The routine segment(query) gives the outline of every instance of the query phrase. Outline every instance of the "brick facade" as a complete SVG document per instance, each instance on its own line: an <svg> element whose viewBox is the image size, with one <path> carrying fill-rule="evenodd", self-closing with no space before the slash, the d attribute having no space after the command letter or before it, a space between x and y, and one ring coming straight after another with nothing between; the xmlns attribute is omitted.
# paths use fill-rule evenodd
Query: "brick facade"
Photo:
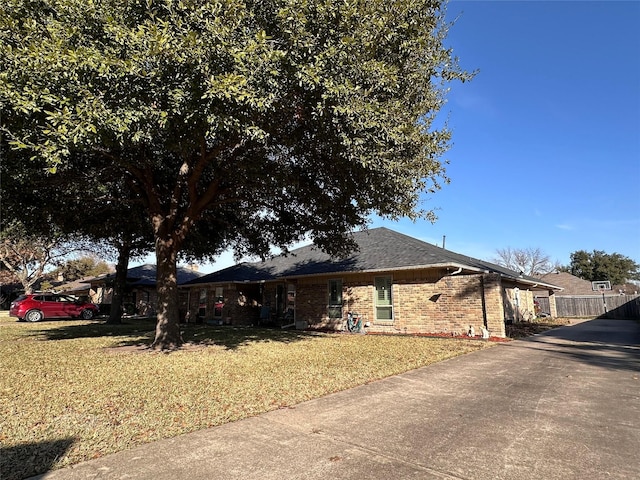
<svg viewBox="0 0 640 480"><path fill-rule="evenodd" d="M229 284L205 285L187 290L183 293L180 308L182 318L189 323L200 323L234 325L257 325L259 318L262 301L259 294L259 286L252 285ZM222 289L222 301L218 302L217 292ZM206 291L205 300L201 302L201 290Z"/></svg>
<svg viewBox="0 0 640 480"><path fill-rule="evenodd" d="M298 279L287 282L268 282L260 285L222 284L224 303L222 319L224 324L239 325L257 325L260 321L260 310L263 305L269 304L272 311L272 320L288 306L295 311L295 320L299 325L316 329L343 330L348 311L357 312L368 325L367 331L379 333L400 333L404 334L425 333L465 334L472 326L478 336L481 332L481 327L486 326L492 336L505 337L504 320L514 316L514 287L504 287L500 274L449 275L445 270L426 269L375 274L347 274L341 277L331 276L318 276ZM390 276L392 280L392 298L393 320L376 320L375 281L376 276ZM196 319L199 308L199 289L207 289L207 302L203 321L211 324L214 320L215 285L192 287L189 297L190 319ZM343 305L341 318L329 318L328 299L329 280L340 280L342 284L342 295ZM521 308L533 308L533 294L526 290L519 290Z"/></svg>
<svg viewBox="0 0 640 480"><path fill-rule="evenodd" d="M244 262L192 281L190 287L192 292L189 310L205 319L210 318L213 305L200 306L195 292L204 286L209 289L206 302L212 302L214 285L224 289L224 322L235 325L248 325L260 323L262 314L269 307L271 324L321 329L344 330L348 312L357 312L370 332L412 334L416 333L463 334L472 329L479 335L486 326L492 336L505 336L505 320L522 320L531 318L534 311L532 287L546 288L550 292L557 290L556 286L494 264L453 252L383 227L352 233L357 247L348 258L336 259L311 244L295 249L288 255L281 255L258 262Z"/></svg>

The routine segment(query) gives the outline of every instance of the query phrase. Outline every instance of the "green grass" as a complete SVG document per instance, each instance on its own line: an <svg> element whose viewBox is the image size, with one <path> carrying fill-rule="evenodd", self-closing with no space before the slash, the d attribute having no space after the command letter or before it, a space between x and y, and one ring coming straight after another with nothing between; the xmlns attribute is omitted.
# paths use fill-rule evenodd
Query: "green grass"
<svg viewBox="0 0 640 480"><path fill-rule="evenodd" d="M490 346L485 342L400 336L324 334L266 329L194 326L183 328L187 348L168 354L143 349L152 339L154 324L145 320L113 327L99 321L50 321L33 324L17 322L4 313L0 318L0 476L2 480L20 479L160 439L222 424L291 405Z"/></svg>

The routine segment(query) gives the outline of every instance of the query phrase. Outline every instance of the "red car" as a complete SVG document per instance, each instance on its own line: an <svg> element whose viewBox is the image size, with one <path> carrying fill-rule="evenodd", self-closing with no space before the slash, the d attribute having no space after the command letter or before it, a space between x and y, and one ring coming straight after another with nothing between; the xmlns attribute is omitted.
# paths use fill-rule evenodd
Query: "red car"
<svg viewBox="0 0 640 480"><path fill-rule="evenodd" d="M74 318L91 319L96 316L99 310L95 304L83 301L70 296L58 294L46 293L32 294L22 295L11 303L9 314L13 317L17 317L21 321L37 322L44 319L57 318Z"/></svg>

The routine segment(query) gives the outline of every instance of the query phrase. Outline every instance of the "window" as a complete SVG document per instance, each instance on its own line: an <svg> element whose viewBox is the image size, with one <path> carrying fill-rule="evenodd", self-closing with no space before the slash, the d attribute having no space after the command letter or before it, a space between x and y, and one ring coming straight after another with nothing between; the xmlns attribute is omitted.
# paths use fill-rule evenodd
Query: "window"
<svg viewBox="0 0 640 480"><path fill-rule="evenodd" d="M329 280L328 285L328 315L329 319L342 319L343 314L342 311L343 300L342 299L342 280L338 279Z"/></svg>
<svg viewBox="0 0 640 480"><path fill-rule="evenodd" d="M389 322L393 322L392 282L390 276L386 276L384 277L375 277L375 294L376 316L376 321Z"/></svg>
<svg viewBox="0 0 640 480"><path fill-rule="evenodd" d="M214 312L213 316L218 319L222 318L223 314L224 301L223 292L223 287L215 287L215 295Z"/></svg>
<svg viewBox="0 0 640 480"><path fill-rule="evenodd" d="M207 290L205 289L201 289L199 293L198 314L199 319L204 319L206 315L207 295Z"/></svg>
<svg viewBox="0 0 640 480"><path fill-rule="evenodd" d="M287 303L286 307L285 318L289 322L295 322L295 306L296 288L294 284L287 284Z"/></svg>

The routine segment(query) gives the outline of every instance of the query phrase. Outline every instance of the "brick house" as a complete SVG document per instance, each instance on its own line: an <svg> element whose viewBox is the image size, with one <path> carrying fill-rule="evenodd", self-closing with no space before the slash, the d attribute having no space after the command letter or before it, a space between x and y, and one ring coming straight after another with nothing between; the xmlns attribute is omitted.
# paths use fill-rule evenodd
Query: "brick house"
<svg viewBox="0 0 640 480"><path fill-rule="evenodd" d="M458 254L386 228L376 228L353 234L359 250L347 258L334 260L313 246L306 246L263 262L241 263L187 282L181 286L182 313L191 321L197 320L212 324L250 325L269 324L302 328L340 330L344 328L347 312L357 312L370 332L391 333L467 333L472 326L477 334L484 325L493 336L505 336L505 321L523 320L534 311L532 288L546 288L552 299L556 286L484 261Z"/></svg>

